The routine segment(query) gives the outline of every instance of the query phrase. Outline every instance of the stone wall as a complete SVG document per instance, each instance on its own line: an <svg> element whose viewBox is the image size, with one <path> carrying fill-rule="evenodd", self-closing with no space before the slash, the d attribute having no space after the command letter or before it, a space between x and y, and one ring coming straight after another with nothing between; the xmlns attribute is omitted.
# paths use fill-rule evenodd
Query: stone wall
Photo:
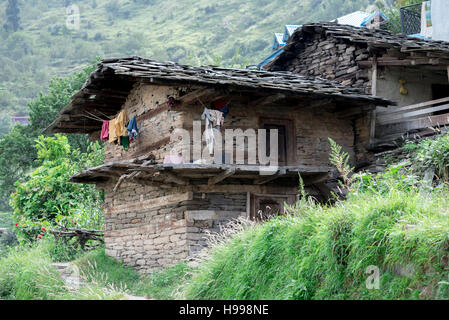
<svg viewBox="0 0 449 320"><path fill-rule="evenodd" d="M296 57L288 61L283 70L297 73L301 75L319 77L337 81L344 85L362 88L364 88L366 93L371 94L371 85L369 73L367 69L361 69L356 62L366 60L370 57L365 44L357 45L346 42L340 39L335 39L331 37L325 38L320 34L315 34L313 39L306 43L304 47L297 53Z"/></svg>
<svg viewBox="0 0 449 320"><path fill-rule="evenodd" d="M180 189L163 190L152 187L128 183L122 185L117 194L112 191L113 183L97 187L104 189L106 193L104 210L106 223L105 230L106 253L144 273L160 268L170 266L181 260L192 256L206 246L206 238L209 233L219 232L221 227L231 220L240 216L246 215L247 192L236 193L218 192L207 193L193 192Z"/></svg>
<svg viewBox="0 0 449 320"><path fill-rule="evenodd" d="M366 149L369 145L369 128L366 124L369 118L367 114L360 117L355 125L351 119L336 117L335 112L339 110L336 105L330 104L317 108L310 108L307 103L299 104L295 106L279 105L275 107L269 106L243 105L232 103L229 114L222 129L223 147L225 136L225 129L243 129L260 129L260 118L279 120L290 120L293 126L294 136L294 162L287 165L328 166L330 150L328 136L343 146L344 150L350 154L352 161L361 158L368 153ZM192 124L194 120L199 120L203 110L202 105L193 105L179 111L183 113L183 128L192 132ZM355 141L355 129L359 135L359 140ZM245 144L245 152L247 160L247 148ZM355 142L359 145L357 150L355 147ZM204 130L204 120L201 128ZM234 143L234 151L237 144Z"/></svg>
<svg viewBox="0 0 449 320"><path fill-rule="evenodd" d="M231 220L241 216L249 217L250 194L287 196L295 200L297 188L280 185L264 186L240 185L225 185L205 186L191 185L167 189L124 182L117 191L112 191L119 178L115 177L97 187L105 190L105 238L107 254L118 259L144 273L172 265L181 260L193 256L206 245L207 233L219 232L221 227ZM333 137L356 161L363 152L363 148L368 142L365 123L367 118L364 116L356 123L352 120L334 116L338 108L334 103L329 103L319 108L310 108L307 102L296 105L279 105L275 107L264 105L253 105L251 101L247 103L233 102L230 106L230 112L225 121L224 129L259 129L261 118L283 120L288 120L292 123L295 161L292 165L328 166L329 148L328 137ZM205 106L199 103L187 106L161 107L170 97L178 98L183 92L194 90L194 88L179 88L141 84L135 87L124 106L130 119L133 116L141 117L150 112L155 115L138 122L142 133L136 142L132 143L128 151L124 151L122 147L106 143L106 162L125 160L152 154L159 164L173 149L180 150L183 142L177 139L170 139L175 128L187 129L192 134L193 120L199 120ZM318 189L310 191L314 196ZM204 131L204 120L201 127Z"/></svg>
<svg viewBox="0 0 449 320"><path fill-rule="evenodd" d="M179 111L173 110L167 110L157 114L153 117L138 122L141 133L137 140L131 143L127 152L121 146L105 143L105 152L106 162L111 161L131 159L148 154L152 154L158 162L162 162L165 155L169 154L174 147L169 141L170 135L176 127L182 127L182 115ZM145 84L140 84L133 89L123 107L127 112L129 119L134 116L138 117L146 113L156 110L171 97L178 98L180 94L186 88L167 86L153 86Z"/></svg>

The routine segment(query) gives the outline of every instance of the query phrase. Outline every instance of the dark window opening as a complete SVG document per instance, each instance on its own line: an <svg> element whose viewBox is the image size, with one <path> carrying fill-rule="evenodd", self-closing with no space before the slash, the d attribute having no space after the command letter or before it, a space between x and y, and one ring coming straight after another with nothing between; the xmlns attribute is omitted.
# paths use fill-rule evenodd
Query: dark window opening
<svg viewBox="0 0 449 320"><path fill-rule="evenodd" d="M296 136L294 124L293 120L289 119L283 119L269 118L261 117L259 121L259 128L266 130L266 154L270 156L270 129L278 129L278 164L283 166L286 165L294 165L296 162Z"/></svg>
<svg viewBox="0 0 449 320"><path fill-rule="evenodd" d="M266 138L267 136L266 147L267 155L271 154L270 145L270 140L271 142L270 135L271 129L277 129L278 131L278 158L279 164L286 164L287 162L287 133L286 126L284 125L268 124L264 124L263 128L267 130L266 133L267 131Z"/></svg>
<svg viewBox="0 0 449 320"><path fill-rule="evenodd" d="M432 84L432 100L436 100L449 97L449 85L443 84ZM449 105L447 109L434 112L433 115L438 115L445 114L449 112ZM435 106L449 104L449 102L445 102L440 104L434 105Z"/></svg>
<svg viewBox="0 0 449 320"><path fill-rule="evenodd" d="M252 195L251 199L252 205L250 218L254 221L261 222L266 221L272 218L284 213L284 202L288 202L288 197L278 197L262 196Z"/></svg>

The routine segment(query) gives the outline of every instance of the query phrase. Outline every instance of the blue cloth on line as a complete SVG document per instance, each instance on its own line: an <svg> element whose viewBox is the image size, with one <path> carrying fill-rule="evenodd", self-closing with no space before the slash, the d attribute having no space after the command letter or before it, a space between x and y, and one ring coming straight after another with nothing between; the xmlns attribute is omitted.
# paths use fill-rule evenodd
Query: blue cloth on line
<svg viewBox="0 0 449 320"><path fill-rule="evenodd" d="M138 129L136 117L134 116L130 121L127 128L129 138L135 140L139 134L139 129Z"/></svg>

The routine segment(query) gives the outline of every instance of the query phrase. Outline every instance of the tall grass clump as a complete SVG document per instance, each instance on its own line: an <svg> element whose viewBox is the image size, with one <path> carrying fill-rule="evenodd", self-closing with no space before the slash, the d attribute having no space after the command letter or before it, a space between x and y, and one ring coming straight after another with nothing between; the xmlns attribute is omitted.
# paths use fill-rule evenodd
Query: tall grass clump
<svg viewBox="0 0 449 320"><path fill-rule="evenodd" d="M17 250L11 249L5 258L0 259L0 299L28 300L41 300L54 299L58 294L62 293L64 284L58 272L51 265L51 260L49 254L43 250L38 245L31 248Z"/></svg>
<svg viewBox="0 0 449 320"><path fill-rule="evenodd" d="M449 192L447 187L435 188L430 192L421 192L419 177L405 171L402 165L391 166L382 174L374 175L367 173L353 175L351 171L345 154L333 144L333 164L338 163L339 171L344 173L341 184L344 201L339 197L333 205L317 203L310 198L306 199L302 190L302 198L296 205L288 207L288 214L273 219L261 224L248 224L245 229L215 244L201 262L183 288L183 297L189 299L438 299L449 299Z"/></svg>
<svg viewBox="0 0 449 320"><path fill-rule="evenodd" d="M74 262L80 269L81 274L87 283L94 284L104 287L110 287L117 288L122 292L137 296L141 296L156 299L173 299L177 289L188 275L189 267L183 262L163 270L155 271L148 275L141 275L134 269L106 255L104 249L97 249L86 254Z"/></svg>
<svg viewBox="0 0 449 320"><path fill-rule="evenodd" d="M81 269L80 276L81 285L74 287L68 286L63 280L60 274L53 265L55 254L54 250L59 250L63 248L48 240L44 241L25 247L11 248L4 258L0 258L0 299L13 300L97 300L120 299L126 297L126 290L122 287L118 286L115 282L99 281L98 277L94 278L90 278L88 273ZM56 258L62 257L57 251Z"/></svg>

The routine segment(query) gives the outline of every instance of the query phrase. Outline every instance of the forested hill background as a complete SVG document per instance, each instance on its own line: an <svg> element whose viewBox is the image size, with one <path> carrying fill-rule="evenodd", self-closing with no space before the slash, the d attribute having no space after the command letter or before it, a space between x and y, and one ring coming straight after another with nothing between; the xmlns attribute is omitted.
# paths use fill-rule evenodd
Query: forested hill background
<svg viewBox="0 0 449 320"><path fill-rule="evenodd" d="M232 0L225 1L213 0L86 0L79 1L61 0L0 0L0 110L0 129L5 126L6 116L27 114L27 102L44 90L52 77L66 75L99 57L139 55L156 59L195 64L220 64L237 66L257 63L270 52L273 32L282 32L284 24L299 24L307 22L329 20L356 10L363 9L376 1L370 0ZM72 3L80 8L80 30L69 30L66 26L66 9ZM8 2L17 3L19 11L18 31L3 24L8 22Z"/></svg>

